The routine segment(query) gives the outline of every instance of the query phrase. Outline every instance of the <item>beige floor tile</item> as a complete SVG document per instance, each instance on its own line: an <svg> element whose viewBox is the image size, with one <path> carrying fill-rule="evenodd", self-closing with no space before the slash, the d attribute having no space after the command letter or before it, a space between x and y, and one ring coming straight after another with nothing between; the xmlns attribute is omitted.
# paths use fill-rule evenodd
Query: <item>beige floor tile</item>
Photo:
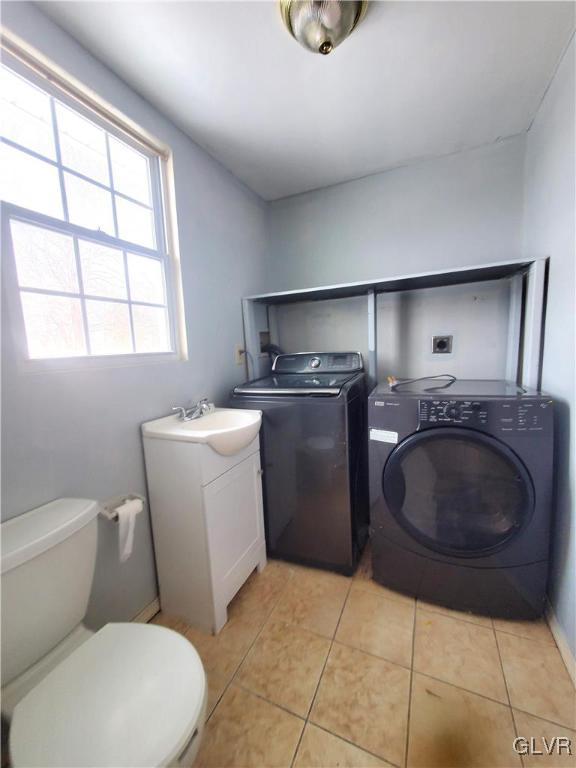
<svg viewBox="0 0 576 768"><path fill-rule="evenodd" d="M512 706L547 720L572 728L576 726L576 694L559 652L555 646L497 632L497 638Z"/></svg>
<svg viewBox="0 0 576 768"><path fill-rule="evenodd" d="M207 635L191 627L186 635L200 655L207 676L208 688L207 714L211 713L240 665L245 653L238 647L231 643L221 641L220 636Z"/></svg>
<svg viewBox="0 0 576 768"><path fill-rule="evenodd" d="M265 627L244 661L235 680L241 685L271 701L303 717L307 716L330 646L330 640L296 626L272 620Z"/></svg>
<svg viewBox="0 0 576 768"><path fill-rule="evenodd" d="M555 646L555 640L545 620L541 619L532 621L493 619L494 628L499 631L504 632L536 641L549 643Z"/></svg>
<svg viewBox="0 0 576 768"><path fill-rule="evenodd" d="M254 613L262 613L267 617L271 612L293 576L293 569L288 564L274 560L269 560L261 573L254 571L233 599L228 608L229 617L241 616L248 616Z"/></svg>
<svg viewBox="0 0 576 768"><path fill-rule="evenodd" d="M214 708L273 609L294 574L290 566L278 561L271 560L260 574L255 570L228 606L228 622L218 635L214 636L191 627L180 619L160 613L151 621L175 630L187 637L201 656L208 679L208 714Z"/></svg>
<svg viewBox="0 0 576 768"><path fill-rule="evenodd" d="M150 622L176 631L188 639L194 646L201 657L206 674L208 686L207 709L207 715L210 714L241 663L244 654L241 647L234 649L227 636L227 642L223 642L219 637L213 636L191 627L179 618L160 612Z"/></svg>
<svg viewBox="0 0 576 768"><path fill-rule="evenodd" d="M311 721L362 748L388 761L399 765L403 762L405 749L410 681L410 673L407 669L335 642L332 647L319 687L310 717Z"/></svg>
<svg viewBox="0 0 576 768"><path fill-rule="evenodd" d="M295 624L329 638L333 638L349 588L351 579L332 573L302 568L297 568L285 591L278 602L273 614L275 619L287 623Z"/></svg>
<svg viewBox="0 0 576 768"><path fill-rule="evenodd" d="M528 747L531 739L535 739L534 745L537 751L544 753L540 755L527 753L521 757L525 768L576 768L576 731L561 727L514 709L513 714L515 720L518 736L526 740L524 747ZM571 746L571 755L566 747L566 742L560 745L552 740L556 737L568 739Z"/></svg>
<svg viewBox="0 0 576 768"><path fill-rule="evenodd" d="M249 649L261 630L266 620L266 612L255 609L248 612L239 612L229 611L229 618L227 623L218 635L210 635L193 628L188 628L186 636L195 647L201 658L208 678L208 712L211 712L235 673Z"/></svg>
<svg viewBox="0 0 576 768"><path fill-rule="evenodd" d="M349 586L353 578L327 570L316 568L312 568L291 563L290 568L293 575L293 579L300 584L310 584L328 586L326 585L339 586Z"/></svg>
<svg viewBox="0 0 576 768"><path fill-rule="evenodd" d="M177 617L168 614L162 611L160 611L151 619L149 623L165 627L173 630L183 635L184 636L189 628L185 621Z"/></svg>
<svg viewBox="0 0 576 768"><path fill-rule="evenodd" d="M505 703L509 703L494 633L491 629L428 611L418 610L416 614L416 621L414 657L414 669L420 672Z"/></svg>
<svg viewBox="0 0 576 768"><path fill-rule="evenodd" d="M334 735L323 730L308 722L305 728L293 768L384 768L390 764L370 754Z"/></svg>
<svg viewBox="0 0 576 768"><path fill-rule="evenodd" d="M431 612L438 613L442 615L466 621L490 628L492 628L492 619L489 617L476 614L469 612L460 611L418 599L417 604L417 609L425 610Z"/></svg>
<svg viewBox="0 0 576 768"><path fill-rule="evenodd" d="M371 553L369 543L365 549L351 584L351 591L367 591L410 605L415 605L415 600L413 597L406 595L384 586L373 580L372 576Z"/></svg>
<svg viewBox="0 0 576 768"><path fill-rule="evenodd" d="M290 766L302 732L304 721L265 701L233 685L226 692L206 726L202 743L196 763L197 768L241 768L254 766L256 768L278 768Z"/></svg>
<svg viewBox="0 0 576 768"><path fill-rule="evenodd" d="M360 577L352 579L351 592L361 591L373 593L389 599L409 605L414 606L416 602L414 598L408 595L403 594L378 583L371 578L367 579Z"/></svg>
<svg viewBox="0 0 576 768"><path fill-rule="evenodd" d="M520 757L512 750L515 733L510 709L506 706L419 674L415 674L412 685L412 697L410 711L410 729L407 765L411 768L505 768L521 767Z"/></svg>
<svg viewBox="0 0 576 768"><path fill-rule="evenodd" d="M356 591L349 594L337 631L336 638L340 642L376 655L407 667L411 666L415 607L408 604L389 599L378 594L364 591Z"/></svg>

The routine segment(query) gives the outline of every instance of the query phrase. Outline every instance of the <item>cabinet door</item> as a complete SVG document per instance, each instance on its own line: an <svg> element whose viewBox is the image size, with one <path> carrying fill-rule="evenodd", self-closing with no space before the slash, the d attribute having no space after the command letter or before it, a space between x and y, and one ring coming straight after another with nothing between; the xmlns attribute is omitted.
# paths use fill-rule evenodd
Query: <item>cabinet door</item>
<svg viewBox="0 0 576 768"><path fill-rule="evenodd" d="M215 591L224 596L226 600L230 600L258 562L264 543L263 514L260 463L260 454L257 452L203 488L212 578Z"/></svg>

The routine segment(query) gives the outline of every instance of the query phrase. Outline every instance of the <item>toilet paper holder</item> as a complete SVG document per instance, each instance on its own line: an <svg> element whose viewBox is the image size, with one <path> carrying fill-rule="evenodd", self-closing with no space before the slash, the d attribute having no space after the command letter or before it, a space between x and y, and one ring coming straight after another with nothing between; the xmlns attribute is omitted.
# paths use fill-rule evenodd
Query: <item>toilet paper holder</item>
<svg viewBox="0 0 576 768"><path fill-rule="evenodd" d="M138 499L138 500L142 501L144 507L146 504L146 498L138 494L124 494L112 498L102 503L100 511L101 516L110 521L117 523L118 521L118 514L117 509L125 503L125 502Z"/></svg>

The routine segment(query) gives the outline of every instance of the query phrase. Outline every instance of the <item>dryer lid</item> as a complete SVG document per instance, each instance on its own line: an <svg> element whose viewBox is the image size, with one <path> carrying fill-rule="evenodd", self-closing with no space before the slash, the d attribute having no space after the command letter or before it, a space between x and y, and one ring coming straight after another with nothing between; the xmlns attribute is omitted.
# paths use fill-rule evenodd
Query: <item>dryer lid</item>
<svg viewBox="0 0 576 768"><path fill-rule="evenodd" d="M185 638L173 631L162 627L138 624L108 624L70 655L16 706L10 732L11 755L15 766L162 766L174 760L185 747L203 712L206 682L202 663L195 649Z"/></svg>

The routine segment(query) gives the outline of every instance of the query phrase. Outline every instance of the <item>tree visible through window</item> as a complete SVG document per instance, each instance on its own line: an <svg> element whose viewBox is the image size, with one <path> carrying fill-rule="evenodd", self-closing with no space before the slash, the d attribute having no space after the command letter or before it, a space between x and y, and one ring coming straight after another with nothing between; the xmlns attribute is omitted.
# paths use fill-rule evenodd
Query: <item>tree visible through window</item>
<svg viewBox="0 0 576 768"><path fill-rule="evenodd" d="M172 352L175 347L169 297L169 262L166 254L159 155L124 134L121 129L85 107L15 61L14 68L0 65L0 116L1 158L0 193L8 241L26 336L29 359Z"/></svg>

